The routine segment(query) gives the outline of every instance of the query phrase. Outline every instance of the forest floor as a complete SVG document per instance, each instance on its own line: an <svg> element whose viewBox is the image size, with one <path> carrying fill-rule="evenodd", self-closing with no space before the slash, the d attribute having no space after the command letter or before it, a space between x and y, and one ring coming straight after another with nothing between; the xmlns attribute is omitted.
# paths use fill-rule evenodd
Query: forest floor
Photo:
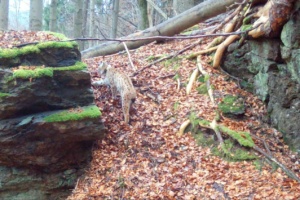
<svg viewBox="0 0 300 200"><path fill-rule="evenodd" d="M286 199L300 199L300 184L296 181L289 178L282 170L264 162L265 158L261 156L258 160L261 166L256 166L254 161L230 162L213 155L209 147L202 147L197 144L192 133L189 132L180 137L176 135L181 125L193 113L202 118L210 121L214 119L217 107L212 104L208 95L199 94L196 89L199 82L194 86L191 94L187 96L185 87L190 75L196 67L196 60L178 59L174 58L151 66L132 78L134 86L137 90L137 99L130 117L131 121L130 125L124 124L120 100L113 100L108 87L94 88L95 101L102 113L102 119L108 129L108 133L105 139L96 143L93 153L93 159L90 167L84 176L80 179L69 200L82 199ZM219 70L212 68L209 64L212 58L204 54L201 59L204 68L211 76L210 82L214 87L214 93L217 103L227 94L243 96L247 107L245 116L241 119L233 119L222 116L219 123L237 131L248 131L266 141L273 156L300 176L300 170L299 157L292 152L284 145L281 133L261 122L261 118L267 114L263 102L252 94L241 89L239 85ZM140 69L152 62L148 57L160 55L168 55L180 50L197 40L178 40L161 43L152 43L129 52L136 68ZM130 65L128 55L124 52L118 54L84 60L87 64L93 80L100 80L97 71L98 62L105 61L125 72L129 75L135 71ZM204 49L212 39L208 39L182 55L186 55ZM177 91L177 82L173 77L179 73L181 77L181 89ZM263 147L261 140L254 140L257 145Z"/></svg>
<svg viewBox="0 0 300 200"><path fill-rule="evenodd" d="M197 117L211 121L215 118L217 106L213 105L208 95L198 93L196 88L200 83L196 82L190 95L187 95L185 87L191 74L196 67L196 61L183 58L175 58L151 66L132 78L134 86L137 90L137 98L130 116L131 120L130 125L124 124L120 100L112 100L109 87L94 88L95 102L103 114L101 118L108 130L106 138L96 142L93 152L93 158L90 166L78 182L68 200L116 199L240 199L300 199L300 184L286 175L282 169L271 165L266 162L264 157L258 154L259 158L255 161L230 162L214 155L209 147L199 146L195 140L192 133L188 132L179 138L177 134L182 123L188 119L194 113ZM214 89L214 96L217 103L227 94L244 97L246 106L246 113L242 118L234 119L221 116L219 123L237 131L247 131L263 139L268 144L271 154L290 169L300 176L299 156L290 151L283 141L282 134L260 121L267 113L263 102L249 92L242 90L236 82L218 69L213 69L210 65L211 57L203 54L201 61L204 68L210 75L210 83ZM152 43L129 52L136 68L140 69L153 61L148 59L154 56L171 54L180 50L197 40L183 40L169 41L162 43ZM123 52L118 54L84 60L88 65L92 80L100 80L97 70L98 62L105 61L130 75L135 70L130 66L127 53ZM20 43L56 39L42 34L38 36L33 32L11 32L0 36L0 46L8 48ZM205 39L201 44L183 54L186 55L206 48L211 39ZM262 141L253 138L257 146L264 148ZM177 89L178 84L174 77L180 75L181 87Z"/></svg>

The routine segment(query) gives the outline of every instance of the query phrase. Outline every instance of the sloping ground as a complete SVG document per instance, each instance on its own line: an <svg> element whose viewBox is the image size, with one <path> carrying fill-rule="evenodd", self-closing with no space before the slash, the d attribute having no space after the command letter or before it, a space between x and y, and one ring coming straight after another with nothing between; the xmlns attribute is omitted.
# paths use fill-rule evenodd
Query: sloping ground
<svg viewBox="0 0 300 200"><path fill-rule="evenodd" d="M210 149L198 146L191 134L187 133L181 137L176 136L180 126L194 111L198 116L207 120L212 120L215 116L216 107L211 104L209 97L198 93L194 87L191 94L187 96L184 88L190 75L196 66L196 62L183 59L175 60L162 62L149 68L132 78L138 93L138 97L131 115L131 122L130 126L124 124L120 100L112 100L109 88L103 87L94 90L96 102L103 114L103 120L108 129L108 136L95 146L92 163L85 176L80 179L69 200L88 199L300 199L300 184L294 180L288 178L280 168L273 168L262 158L263 165L259 170L252 161L236 162L227 162L211 154ZM262 138L268 143L270 150L274 156L300 176L299 171L300 167L298 157L288 150L287 146L283 144L281 133L261 123L260 119L267 113L263 104L258 98L247 92L240 89L238 85L221 72L213 69L208 64L211 59L207 56L202 56L203 65L205 69L211 76L211 84L214 88L214 94L217 102L221 101L223 96L228 94L245 96L246 102L246 117L239 120L230 119L223 116L220 123L225 125L234 130L248 131ZM176 41L159 44L150 44L130 52L135 66L140 69L150 63L147 59L151 56L162 54L168 54L177 51L194 42L192 39L183 41ZM98 63L103 60L131 74L134 72L129 63L127 53L85 60L94 80L99 79L96 70ZM181 89L177 92L177 81L173 78L177 74L181 74ZM207 42L201 44L192 50L197 51L205 48ZM263 147L261 140L254 140L257 145Z"/></svg>

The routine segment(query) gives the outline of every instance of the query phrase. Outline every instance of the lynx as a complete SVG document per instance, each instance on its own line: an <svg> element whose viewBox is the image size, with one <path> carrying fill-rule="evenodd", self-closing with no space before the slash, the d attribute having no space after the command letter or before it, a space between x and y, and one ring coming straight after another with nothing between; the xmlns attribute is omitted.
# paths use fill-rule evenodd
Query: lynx
<svg viewBox="0 0 300 200"><path fill-rule="evenodd" d="M124 116L124 120L127 125L129 122L129 111L131 107L131 103L133 103L136 98L136 91L133 86L131 79L125 74L116 69L110 65L104 62L103 62L99 64L99 70L100 74L105 76L105 78L99 81L92 82L94 86L105 85L109 85L111 89L112 95L114 99L116 98L116 94L117 90L119 92L121 96L122 106Z"/></svg>

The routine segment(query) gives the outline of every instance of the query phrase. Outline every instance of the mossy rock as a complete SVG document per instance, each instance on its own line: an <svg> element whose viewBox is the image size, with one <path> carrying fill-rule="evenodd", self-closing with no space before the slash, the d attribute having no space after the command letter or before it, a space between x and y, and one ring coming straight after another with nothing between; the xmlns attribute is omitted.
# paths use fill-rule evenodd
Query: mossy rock
<svg viewBox="0 0 300 200"><path fill-rule="evenodd" d="M0 98L4 98L10 96L10 94L8 93L4 93L0 92Z"/></svg>
<svg viewBox="0 0 300 200"><path fill-rule="evenodd" d="M221 103L218 104L218 107L221 112L225 115L229 117L238 117L242 116L245 112L245 110L244 99L241 97L228 95L224 97Z"/></svg>
<svg viewBox="0 0 300 200"><path fill-rule="evenodd" d="M38 67L34 69L20 69L16 70L13 72L13 76L9 77L7 81L11 81L11 80L19 78L20 79L28 79L46 77L53 77L54 71L73 71L82 70L86 69L87 65L84 63L79 61L74 64L76 65L61 67Z"/></svg>
<svg viewBox="0 0 300 200"><path fill-rule="evenodd" d="M63 111L56 113L55 113L44 118L45 121L48 122L58 122L71 121L75 121L84 119L89 118L97 118L101 116L101 112L100 112L98 107L96 106L90 106L83 108L71 109L67 111Z"/></svg>
<svg viewBox="0 0 300 200"><path fill-rule="evenodd" d="M81 55L78 46L77 42L73 41L46 41L44 42L40 42L22 46L11 48L0 48L0 66L5 68L16 67L22 65L41 66L43 65L48 66L52 66L57 67L74 65L76 62L81 60ZM63 40L68 40L68 38L61 34L48 32Z"/></svg>
<svg viewBox="0 0 300 200"><path fill-rule="evenodd" d="M237 161L254 160L258 158L258 157L251 152L250 151L249 149L242 147L237 144L233 144L235 143L230 139L226 139L225 141L224 139L224 143L221 149L217 148L219 147L215 147L212 149L212 153L217 156L221 157L229 161Z"/></svg>

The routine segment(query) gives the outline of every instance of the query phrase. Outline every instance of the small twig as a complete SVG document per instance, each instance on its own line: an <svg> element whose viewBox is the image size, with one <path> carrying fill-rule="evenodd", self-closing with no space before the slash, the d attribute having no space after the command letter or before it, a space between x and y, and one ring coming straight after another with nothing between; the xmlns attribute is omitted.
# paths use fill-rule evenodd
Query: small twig
<svg viewBox="0 0 300 200"><path fill-rule="evenodd" d="M252 30L256 28L257 27L252 27L254 28L245 31L241 31L226 33L209 34L205 35L184 36L156 36L137 38L128 39L124 38L117 39L107 38L103 39L95 38L76 38L67 40L63 40L59 41L52 40L46 41L49 42L53 41L58 42L62 42L81 41L88 41L92 40L101 41L123 42L132 42L144 40L159 40L163 39L168 40L172 40L183 39L181 40L188 39L193 39L209 37L220 36L221 36L242 35L247 33ZM18 45L17 45L13 47L19 48L24 46L37 44L41 42L32 42L30 43L25 43Z"/></svg>
<svg viewBox="0 0 300 200"><path fill-rule="evenodd" d="M137 70L132 61L130 53L125 42L123 42L124 47L128 55L129 61L131 65L132 68L136 71Z"/></svg>

